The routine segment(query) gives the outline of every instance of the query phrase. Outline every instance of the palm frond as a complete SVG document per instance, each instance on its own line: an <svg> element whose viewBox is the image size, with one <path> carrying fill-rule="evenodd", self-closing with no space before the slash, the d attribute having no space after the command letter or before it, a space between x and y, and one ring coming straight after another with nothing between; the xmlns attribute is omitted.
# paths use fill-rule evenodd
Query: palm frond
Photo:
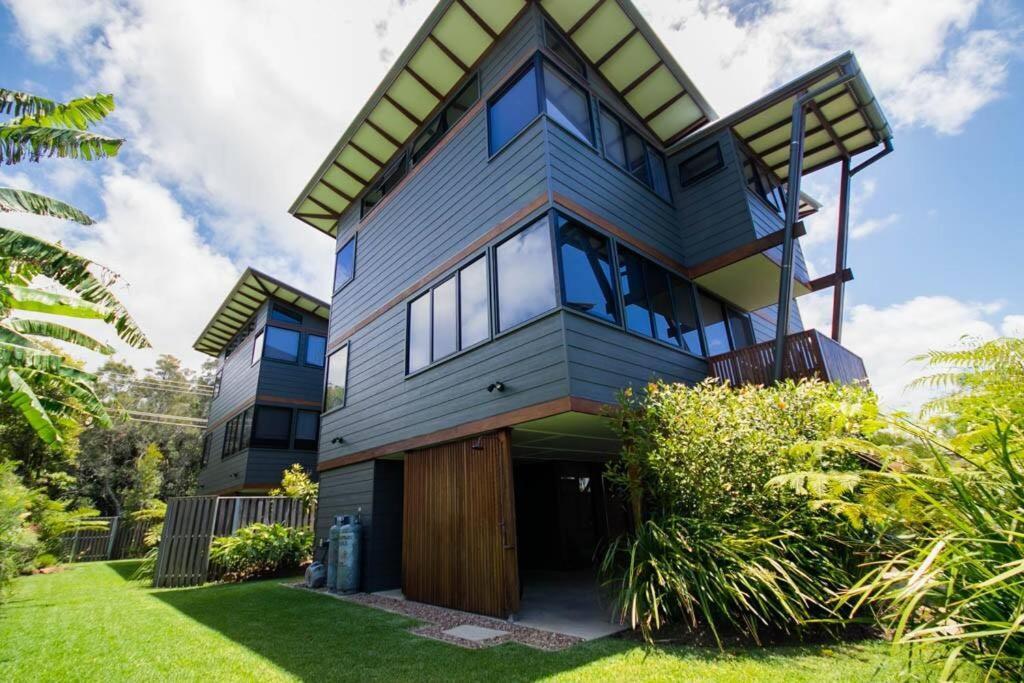
<svg viewBox="0 0 1024 683"><path fill-rule="evenodd" d="M37 344L30 339L24 336L8 326L5 320L0 323L0 342L18 346L21 346L35 349L39 348Z"/></svg>
<svg viewBox="0 0 1024 683"><path fill-rule="evenodd" d="M82 211L62 201L37 193L12 188L0 187L0 212L19 212L52 217L74 221L84 225L94 225L94 220Z"/></svg>
<svg viewBox="0 0 1024 683"><path fill-rule="evenodd" d="M22 121L32 121L39 125L45 125L83 130L100 121L115 110L113 94L99 94L89 97L76 98L66 103L61 103L27 93L0 88L0 113L12 115Z"/></svg>
<svg viewBox="0 0 1024 683"><path fill-rule="evenodd" d="M61 443L62 439L46 411L28 383L12 368L6 368L0 379L0 398L19 411L41 439L48 444Z"/></svg>
<svg viewBox="0 0 1024 683"><path fill-rule="evenodd" d="M34 369L52 373L58 372L63 366L63 359L59 356L46 351L0 341L0 368L13 367Z"/></svg>
<svg viewBox="0 0 1024 683"><path fill-rule="evenodd" d="M38 273L51 279L79 295L87 301L104 305L110 310L107 321L114 325L121 339L135 348L148 348L150 343L123 305L104 283L90 271L92 262L61 247L14 230L0 228L0 260L7 259L25 262L38 269Z"/></svg>
<svg viewBox="0 0 1024 683"><path fill-rule="evenodd" d="M0 299L4 300L10 308L21 310L78 318L106 320L111 312L104 306L90 302L82 298L15 285L0 285Z"/></svg>
<svg viewBox="0 0 1024 683"><path fill-rule="evenodd" d="M11 319L4 323L13 331L22 334L48 338L66 342L107 355L114 353L113 347L75 329L53 322L28 319Z"/></svg>
<svg viewBox="0 0 1024 683"><path fill-rule="evenodd" d="M124 140L75 129L33 125L22 125L0 124L0 163L9 165L19 163L25 160L38 161L44 157L72 158L88 160L116 156Z"/></svg>

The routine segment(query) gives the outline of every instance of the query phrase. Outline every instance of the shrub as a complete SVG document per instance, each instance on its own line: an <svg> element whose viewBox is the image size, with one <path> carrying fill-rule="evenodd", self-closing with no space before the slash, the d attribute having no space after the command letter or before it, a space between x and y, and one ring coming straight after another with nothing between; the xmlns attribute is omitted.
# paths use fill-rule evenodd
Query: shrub
<svg viewBox="0 0 1024 683"><path fill-rule="evenodd" d="M857 563L851 541L859 532L844 528L828 515L808 509L791 491L766 486L775 477L795 469L846 470L862 466L858 458L842 445L872 433L878 427L875 397L864 389L812 382L735 389L709 381L693 387L653 382L641 393L623 392L613 423L622 441L621 455L608 464L607 477L630 498L636 529L610 545L600 569L607 585L613 588L619 613L648 639L667 622L707 627L720 644L720 631L726 627L759 641L761 629L791 633L834 616L830 605L835 592L851 584Z"/></svg>
<svg viewBox="0 0 1024 683"><path fill-rule="evenodd" d="M318 495L318 484L311 479L307 471L299 463L294 463L288 469L284 471L280 488L276 488L269 491L269 496L297 498L303 501L304 506L307 510L316 504Z"/></svg>
<svg viewBox="0 0 1024 683"><path fill-rule="evenodd" d="M210 560L227 571L232 578L243 579L276 574L283 571L296 568L309 560L312 552L313 535L310 529L288 527L278 523L268 525L257 523L238 530L231 536L215 538L211 545Z"/></svg>
<svg viewBox="0 0 1024 683"><path fill-rule="evenodd" d="M36 569L43 569L56 566L59 562L57 557L48 553L44 553L37 556L33 561L33 567Z"/></svg>
<svg viewBox="0 0 1024 683"><path fill-rule="evenodd" d="M132 577L133 580L152 580L155 575L159 553L159 544L162 534L164 521L166 517L167 504L159 500L150 500L148 506L131 514L132 521L140 522L149 521L154 523L147 531L143 539L143 544L147 549Z"/></svg>
<svg viewBox="0 0 1024 683"><path fill-rule="evenodd" d="M12 464L0 462L0 601L2 601L6 588L12 579L24 570L30 568L30 563L36 552L36 538L26 525L30 500L30 493L21 483L14 471Z"/></svg>

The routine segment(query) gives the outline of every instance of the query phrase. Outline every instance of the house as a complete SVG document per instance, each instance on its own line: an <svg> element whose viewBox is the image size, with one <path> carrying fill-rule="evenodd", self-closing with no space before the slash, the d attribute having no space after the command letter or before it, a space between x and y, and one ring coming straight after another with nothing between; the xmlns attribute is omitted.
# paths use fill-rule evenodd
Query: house
<svg viewBox="0 0 1024 683"><path fill-rule="evenodd" d="M316 470L329 305L250 267L245 271L194 344L194 349L217 359L217 369L203 445L202 467L199 476L200 494L236 495L261 494L280 484L283 470L297 462L314 474Z"/></svg>
<svg viewBox="0 0 1024 683"><path fill-rule="evenodd" d="M290 208L292 215L335 240L336 270L331 304L321 436L318 536L324 536L334 515L360 513L365 527L364 590L402 589L410 599L503 617L521 612L520 599L551 575L585 576L601 543L624 526L624 512L603 484L602 465L620 447L602 415L622 387L643 385L653 378L694 383L712 374L743 380L814 374L845 382L864 379L863 364L840 344L843 287L851 277L845 255L850 177L892 149L890 129L853 55L842 55L733 114L720 119L629 0L442 0ZM800 250L801 219L820 207L800 191L800 177L832 163L842 168L836 273L811 281ZM832 338L803 330L794 297L833 287L837 308Z"/></svg>

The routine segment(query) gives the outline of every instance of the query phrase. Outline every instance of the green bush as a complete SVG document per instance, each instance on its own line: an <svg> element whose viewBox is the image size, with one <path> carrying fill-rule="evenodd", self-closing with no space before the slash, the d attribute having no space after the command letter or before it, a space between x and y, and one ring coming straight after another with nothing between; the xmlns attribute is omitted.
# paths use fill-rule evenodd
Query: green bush
<svg viewBox="0 0 1024 683"><path fill-rule="evenodd" d="M14 471L12 464L0 462L0 601L2 601L7 587L11 580L21 572L30 568L32 558L35 557L37 544L35 536L26 524L30 502L30 493L21 483Z"/></svg>
<svg viewBox="0 0 1024 683"><path fill-rule="evenodd" d="M34 558L32 565L36 569L43 569L56 566L59 562L57 557L48 553L43 553Z"/></svg>
<svg viewBox="0 0 1024 683"><path fill-rule="evenodd" d="M299 566L310 559L313 545L313 535L310 529L288 527L278 523L269 525L257 523L238 530L231 536L215 538L211 544L210 561L229 572L229 578L242 580L259 576L273 575Z"/></svg>
<svg viewBox="0 0 1024 683"><path fill-rule="evenodd" d="M643 393L623 392L613 423L622 441L621 455L608 464L607 477L630 499L636 529L610 545L601 567L606 584L612 588L620 615L650 639L657 628L674 622L709 629L717 640L723 627L758 640L762 630L792 633L834 617L831 606L835 592L852 584L857 563L851 541L860 533L850 525L847 529L826 513L810 510L792 491L766 486L773 478L796 469L847 470L863 466L843 445L871 434L878 427L876 397L865 389L812 382L735 389L709 381L693 387L652 382Z"/></svg>

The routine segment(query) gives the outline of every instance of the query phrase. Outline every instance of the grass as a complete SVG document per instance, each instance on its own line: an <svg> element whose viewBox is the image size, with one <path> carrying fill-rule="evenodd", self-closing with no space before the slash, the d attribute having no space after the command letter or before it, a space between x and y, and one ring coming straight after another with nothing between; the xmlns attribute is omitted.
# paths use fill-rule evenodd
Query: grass
<svg viewBox="0 0 1024 683"><path fill-rule="evenodd" d="M0 681L255 680L538 680L809 681L879 681L899 679L902 665L882 643L733 650L728 652L690 647L662 647L648 650L633 642L617 639L595 640L555 654L511 644L473 652L406 633L415 622L407 618L287 588L274 581L184 589L154 590L130 579L136 561L79 564L64 573L18 578L11 599L0 608Z"/></svg>

